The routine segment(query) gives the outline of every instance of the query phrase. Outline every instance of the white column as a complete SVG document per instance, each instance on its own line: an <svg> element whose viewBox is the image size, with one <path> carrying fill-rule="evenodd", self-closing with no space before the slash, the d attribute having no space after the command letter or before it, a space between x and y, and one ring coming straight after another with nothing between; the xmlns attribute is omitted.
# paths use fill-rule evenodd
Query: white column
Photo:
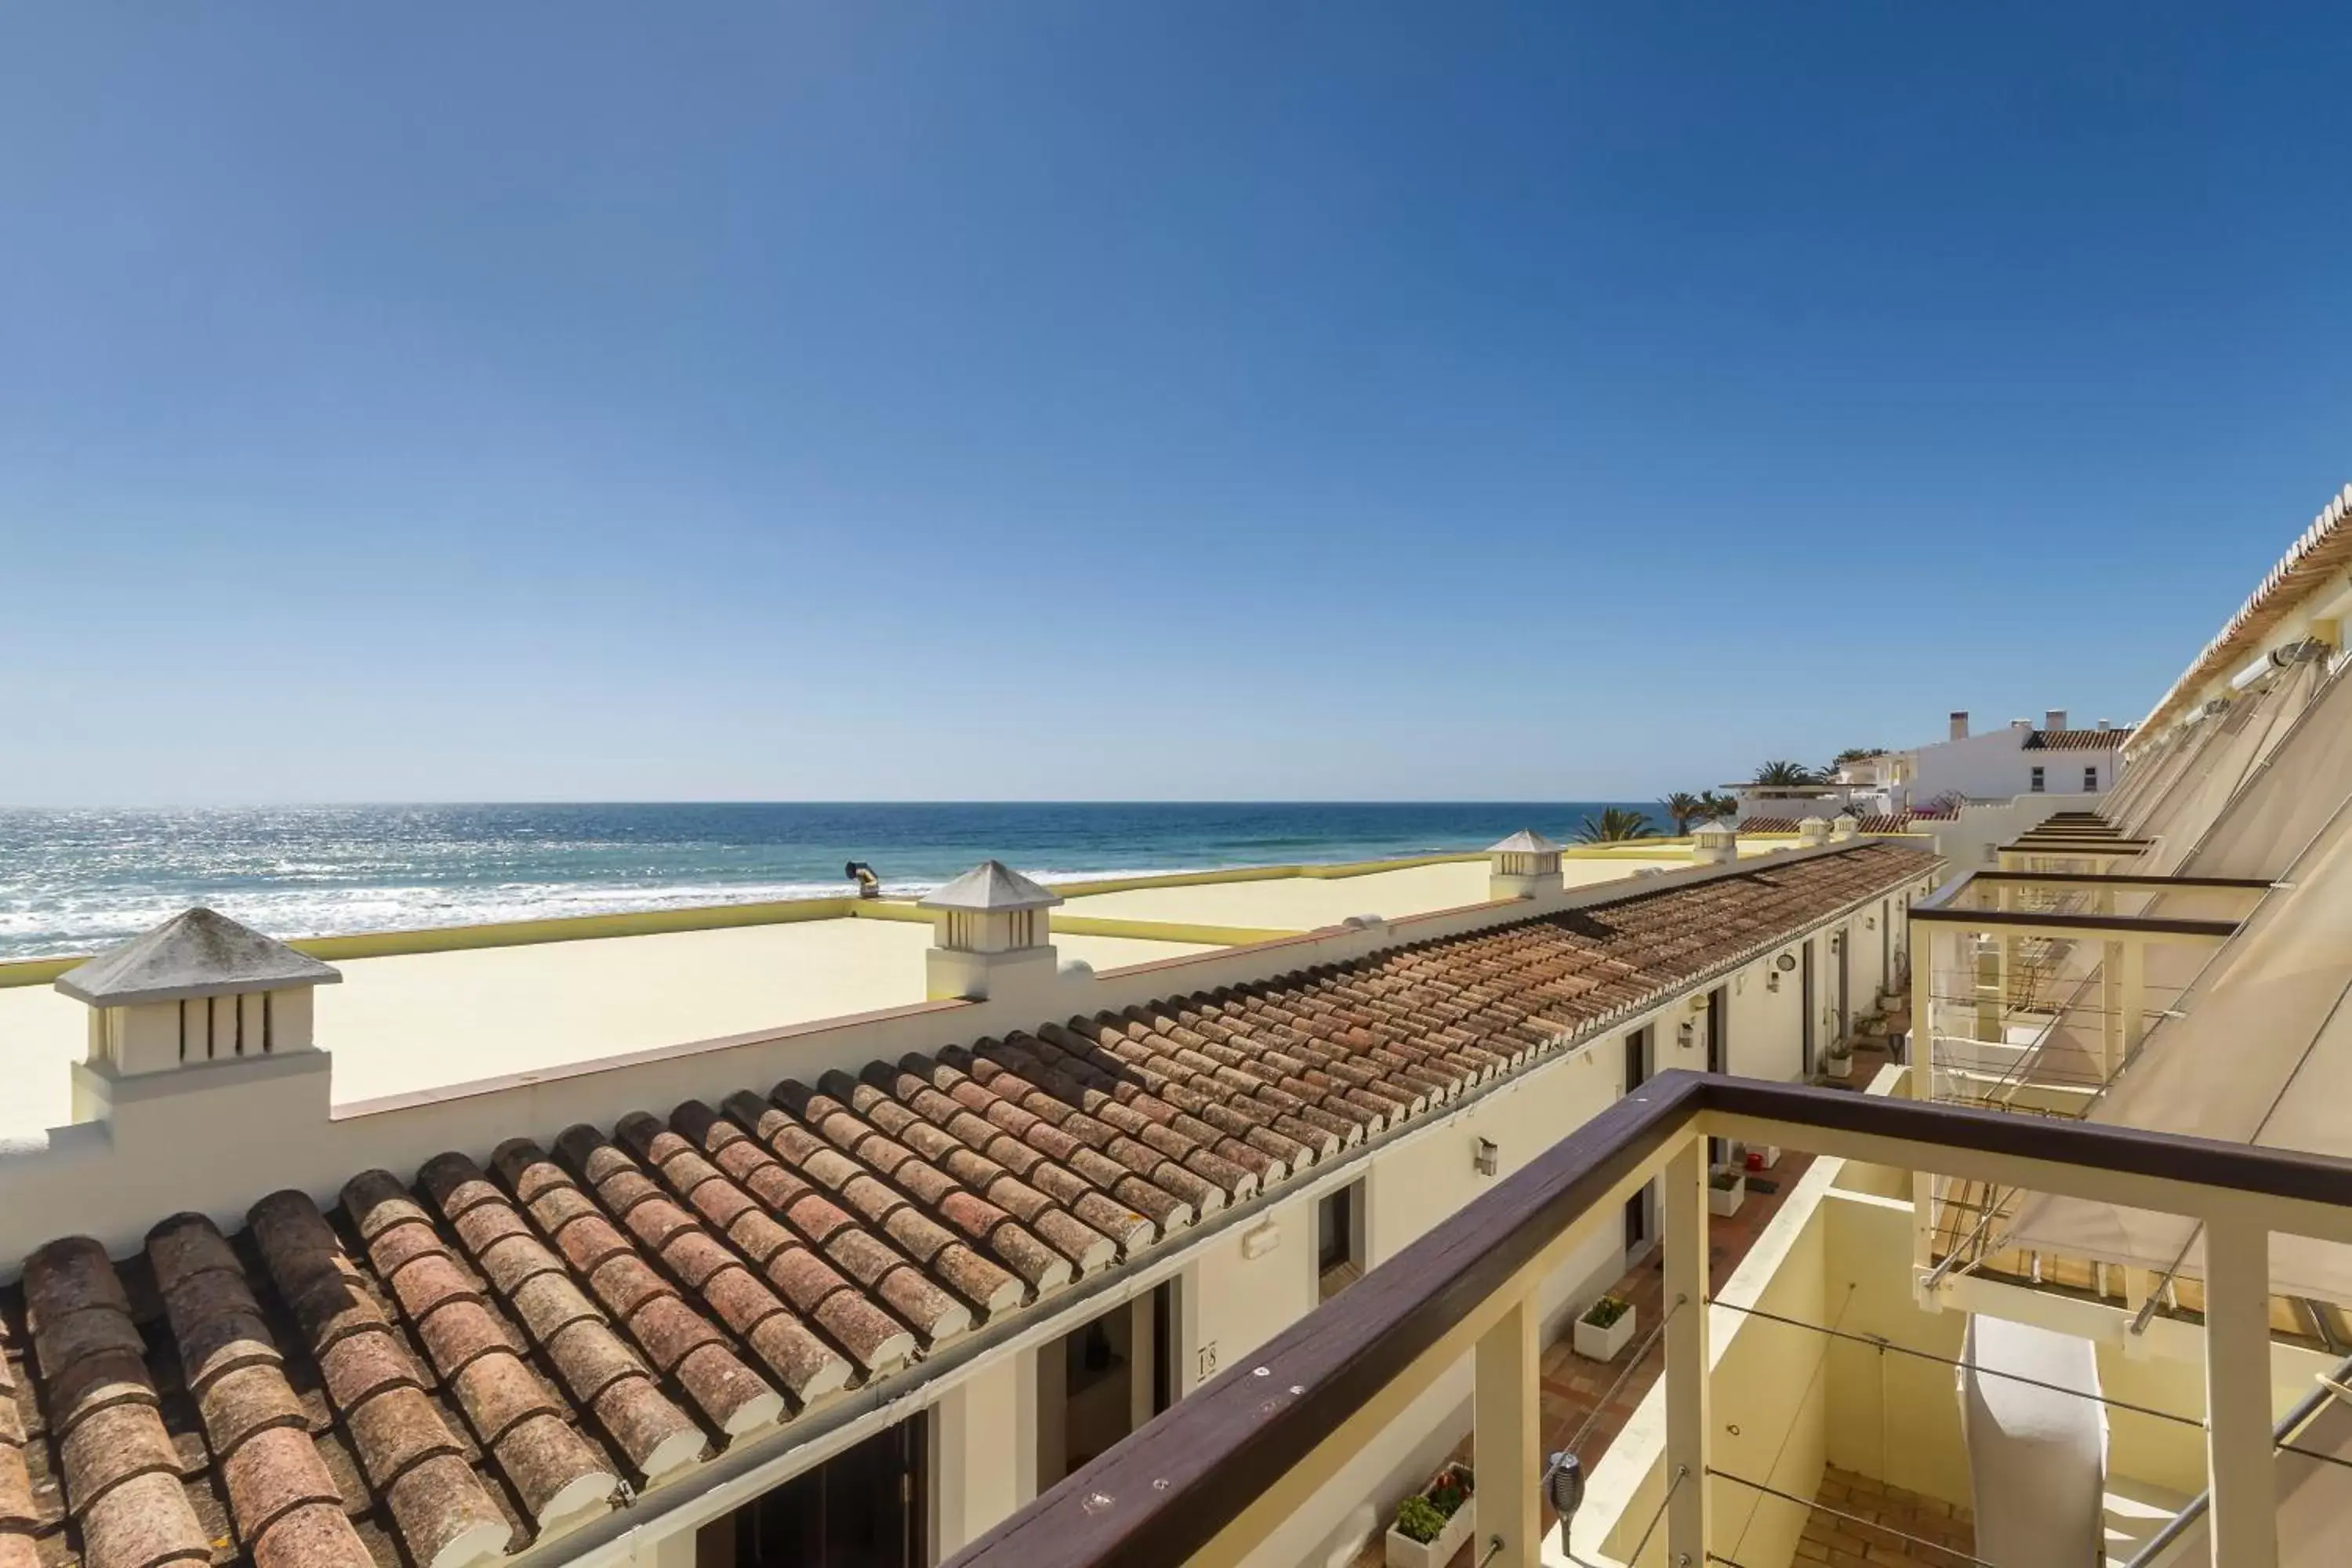
<svg viewBox="0 0 2352 1568"><path fill-rule="evenodd" d="M1035 1356L1034 1352L982 1360L974 1373L948 1391L932 1409L930 1423L931 1546L934 1561L944 1561L1003 1521L1035 1496Z"/></svg>
<svg viewBox="0 0 2352 1568"><path fill-rule="evenodd" d="M1533 1300L1522 1296L1476 1343L1474 1358L1474 1438L1477 1501L1473 1562L1486 1563L1489 1540L1499 1538L1501 1546L1493 1562L1496 1568L1538 1568L1542 1545L1539 1482L1541 1468L1538 1394L1539 1361L1537 1316Z"/></svg>
<svg viewBox="0 0 2352 1568"><path fill-rule="evenodd" d="M696 1568L698 1531L691 1527L657 1535L646 1531L636 1531L631 1555L633 1568Z"/></svg>
<svg viewBox="0 0 2352 1568"><path fill-rule="evenodd" d="M1937 924L1913 922L1909 927L1911 1013L1908 1087L1910 1098L1925 1102L1933 1099L1934 1045L1932 977L1937 947ZM1914 1211L1912 1259L1916 1271L1931 1268L1934 1207L1934 1177L1929 1172L1915 1169L1912 1181Z"/></svg>
<svg viewBox="0 0 2352 1568"><path fill-rule="evenodd" d="M2124 1046L2126 1056L2138 1046L2146 1031L2145 975L2146 943L2137 938L2126 938L2122 943L2121 1005Z"/></svg>
<svg viewBox="0 0 2352 1568"><path fill-rule="evenodd" d="M2125 944L2111 939L2103 943L2100 999L2104 1016L2102 1023L2102 1079L2111 1078L2123 1058L2124 1048L2122 967Z"/></svg>
<svg viewBox="0 0 2352 1568"><path fill-rule="evenodd" d="M2230 1568L2278 1568L2272 1426L2267 1230L2259 1224L2234 1222L2208 1224L2203 1231L2206 1260L2206 1392L2213 1563Z"/></svg>
<svg viewBox="0 0 2352 1568"><path fill-rule="evenodd" d="M1707 1478L1709 1380L1707 1233L1709 1217L1704 1139L1692 1138L1671 1159L1661 1180L1664 1256L1664 1307L1670 1315L1664 1333L1667 1428L1665 1480L1669 1489L1666 1516L1667 1562L1675 1568L1704 1568L1708 1531Z"/></svg>

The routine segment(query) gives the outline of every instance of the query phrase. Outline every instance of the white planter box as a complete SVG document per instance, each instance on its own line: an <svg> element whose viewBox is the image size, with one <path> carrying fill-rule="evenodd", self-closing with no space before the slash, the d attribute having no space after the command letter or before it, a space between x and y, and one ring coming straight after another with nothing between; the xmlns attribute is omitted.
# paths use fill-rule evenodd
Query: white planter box
<svg viewBox="0 0 2352 1568"><path fill-rule="evenodd" d="M1472 1497L1450 1518L1435 1542L1420 1543L1401 1533L1392 1524L1385 1534L1384 1552L1385 1568L1444 1568L1475 1530L1475 1496Z"/></svg>
<svg viewBox="0 0 2352 1568"><path fill-rule="evenodd" d="M1580 1316L1573 1322L1572 1347L1577 1354L1603 1363L1614 1360L1631 1340L1635 1331L1638 1310L1630 1305L1609 1328L1597 1327Z"/></svg>
<svg viewBox="0 0 2352 1568"><path fill-rule="evenodd" d="M1853 1059L1851 1054L1824 1058L1822 1069L1825 1077L1842 1079L1851 1078L1853 1071Z"/></svg>
<svg viewBox="0 0 2352 1568"><path fill-rule="evenodd" d="M1708 1201L1711 1213L1718 1216L1728 1217L1737 1214L1744 1203L1747 1178L1742 1173L1729 1189L1724 1189L1709 1184Z"/></svg>

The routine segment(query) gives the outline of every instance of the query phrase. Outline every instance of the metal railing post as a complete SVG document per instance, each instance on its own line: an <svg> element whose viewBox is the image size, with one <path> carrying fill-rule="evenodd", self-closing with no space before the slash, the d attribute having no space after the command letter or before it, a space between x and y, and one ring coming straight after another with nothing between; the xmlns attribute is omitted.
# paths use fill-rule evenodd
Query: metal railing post
<svg viewBox="0 0 2352 1568"><path fill-rule="evenodd" d="M1669 1320L1665 1336L1667 1534L1667 1562L1675 1568L1699 1568L1706 1563L1708 1540L1709 1349L1708 1342L1708 1193L1705 1139L1691 1138L1670 1158L1663 1178L1664 1298L1689 1303Z"/></svg>
<svg viewBox="0 0 2352 1568"><path fill-rule="evenodd" d="M2278 1568L2272 1425L2267 1230L2258 1222L2210 1222L2203 1228L2206 1255L2205 1354L2212 1562L2227 1568Z"/></svg>
<svg viewBox="0 0 2352 1568"><path fill-rule="evenodd" d="M1474 1433L1476 1510L1475 1562L1507 1568L1538 1568L1541 1555L1541 1455L1538 1383L1540 1373L1537 1315L1533 1300L1523 1296L1476 1342L1474 1357Z"/></svg>

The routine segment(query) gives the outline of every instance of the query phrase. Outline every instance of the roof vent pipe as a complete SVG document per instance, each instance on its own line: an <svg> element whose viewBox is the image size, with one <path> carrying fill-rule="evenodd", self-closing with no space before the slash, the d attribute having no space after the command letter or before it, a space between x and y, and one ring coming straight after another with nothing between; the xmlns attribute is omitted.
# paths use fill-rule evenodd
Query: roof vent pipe
<svg viewBox="0 0 2352 1568"><path fill-rule="evenodd" d="M1956 741L1969 738L1969 713L1965 710L1954 710L1949 713L1949 739Z"/></svg>

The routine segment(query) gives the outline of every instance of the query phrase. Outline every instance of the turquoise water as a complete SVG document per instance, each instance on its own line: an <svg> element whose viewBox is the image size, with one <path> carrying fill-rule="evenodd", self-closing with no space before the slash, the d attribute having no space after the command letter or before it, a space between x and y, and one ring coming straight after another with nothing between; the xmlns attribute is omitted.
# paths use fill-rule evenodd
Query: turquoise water
<svg viewBox="0 0 2352 1568"><path fill-rule="evenodd" d="M845 860L869 861L891 893L919 893L992 855L1046 881L1118 872L1360 859L1481 847L1525 826L1563 839L1608 804L1277 804L535 805L337 806L222 810L0 810L0 959L81 952L128 938L199 901L283 937L842 894Z"/></svg>

